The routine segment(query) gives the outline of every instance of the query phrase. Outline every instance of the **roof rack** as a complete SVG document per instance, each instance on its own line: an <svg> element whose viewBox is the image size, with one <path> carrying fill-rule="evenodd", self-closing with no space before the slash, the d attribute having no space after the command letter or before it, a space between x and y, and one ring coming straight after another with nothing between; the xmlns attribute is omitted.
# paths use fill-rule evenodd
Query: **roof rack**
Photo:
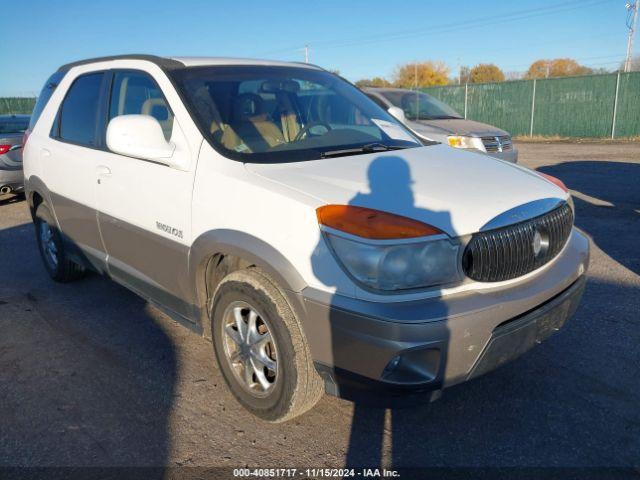
<svg viewBox="0 0 640 480"><path fill-rule="evenodd" d="M176 60L158 56L145 54L125 54L121 55L99 57L73 62L63 65L57 70L60 72L65 72L72 68L77 66L89 64L106 61L127 59L134 60L143 60L151 62L159 66L164 69L172 69L184 67L183 63Z"/></svg>

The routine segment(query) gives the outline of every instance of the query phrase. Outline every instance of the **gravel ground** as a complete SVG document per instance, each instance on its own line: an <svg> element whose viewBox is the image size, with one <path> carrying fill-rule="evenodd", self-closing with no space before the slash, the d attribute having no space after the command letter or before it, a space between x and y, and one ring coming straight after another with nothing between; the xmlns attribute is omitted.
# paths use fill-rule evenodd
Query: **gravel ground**
<svg viewBox="0 0 640 480"><path fill-rule="evenodd" d="M439 401L417 408L391 411L362 407L327 396L312 411L282 426L264 423L244 411L227 391L213 360L211 344L185 329L125 289L95 274L78 283L63 285L51 283L41 265L25 201L0 200L0 270L4 278L0 285L0 466L251 466L264 467L374 465L457 467L626 467L640 465L640 388L638 369L640 356L640 144L535 144L520 144L521 163L559 177L574 190L578 226L590 236L593 248L587 291L575 318L558 334L518 360L482 378L448 389Z"/></svg>

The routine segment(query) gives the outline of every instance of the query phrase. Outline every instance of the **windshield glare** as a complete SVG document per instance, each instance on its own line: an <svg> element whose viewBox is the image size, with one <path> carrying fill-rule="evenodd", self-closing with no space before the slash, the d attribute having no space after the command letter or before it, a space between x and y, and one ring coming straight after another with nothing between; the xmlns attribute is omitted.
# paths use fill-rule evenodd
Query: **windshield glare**
<svg viewBox="0 0 640 480"><path fill-rule="evenodd" d="M395 106L400 108L404 111L406 119L413 120L428 120L441 119L462 118L456 111L446 104L427 94L419 92L397 91L384 91L380 93Z"/></svg>
<svg viewBox="0 0 640 480"><path fill-rule="evenodd" d="M283 162L321 158L325 152L363 147L370 144L391 148L417 147L421 145L408 130L351 84L328 72L304 67L254 66L215 66L186 68L172 72L178 87L182 92L189 108L213 147L228 157L249 162Z"/></svg>

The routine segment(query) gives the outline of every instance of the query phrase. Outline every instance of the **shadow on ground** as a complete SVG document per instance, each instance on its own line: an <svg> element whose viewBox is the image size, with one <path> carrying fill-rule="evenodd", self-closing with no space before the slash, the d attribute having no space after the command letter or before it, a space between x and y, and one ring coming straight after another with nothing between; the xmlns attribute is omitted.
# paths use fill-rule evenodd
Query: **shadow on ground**
<svg viewBox="0 0 640 480"><path fill-rule="evenodd" d="M40 263L32 226L27 224L0 230L0 263L3 272L14 272L14 276L6 275L0 287L0 392L0 465L107 466L166 465L170 443L167 428L175 393L176 361L171 341L148 314L145 302L113 283L92 274L77 283L63 285L51 283ZM162 471L148 471L148 476L162 476Z"/></svg>
<svg viewBox="0 0 640 480"><path fill-rule="evenodd" d="M595 244L616 261L636 274L640 274L640 249L634 247L633 243L640 237L640 163L633 163L598 161L572 161L539 168L540 171L561 179L574 193L573 197L576 209L576 225L591 236Z"/></svg>
<svg viewBox="0 0 640 480"><path fill-rule="evenodd" d="M0 195L0 207L11 204L16 203L18 203L24 200L24 196L22 195Z"/></svg>

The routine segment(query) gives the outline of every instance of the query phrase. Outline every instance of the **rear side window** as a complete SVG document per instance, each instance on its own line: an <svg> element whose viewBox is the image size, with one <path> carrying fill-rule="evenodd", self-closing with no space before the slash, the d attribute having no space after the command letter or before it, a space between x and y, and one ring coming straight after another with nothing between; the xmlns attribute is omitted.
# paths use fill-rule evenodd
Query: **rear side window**
<svg viewBox="0 0 640 480"><path fill-rule="evenodd" d="M104 73L100 72L84 75L76 79L70 88L62 104L59 117L59 133L58 137L62 140L77 144L91 146L96 146L96 130L101 86Z"/></svg>
<svg viewBox="0 0 640 480"><path fill-rule="evenodd" d="M149 115L155 118L161 125L165 137L168 141L171 136L173 125L173 115L164 96L155 81L148 74L138 71L119 71L114 75L109 112L109 120L121 115L138 114Z"/></svg>
<svg viewBox="0 0 640 480"><path fill-rule="evenodd" d="M41 91L38 97L30 119L29 125L28 126L29 130L33 130L37 121L57 86L64 76L66 72L60 72L58 71L49 77Z"/></svg>

